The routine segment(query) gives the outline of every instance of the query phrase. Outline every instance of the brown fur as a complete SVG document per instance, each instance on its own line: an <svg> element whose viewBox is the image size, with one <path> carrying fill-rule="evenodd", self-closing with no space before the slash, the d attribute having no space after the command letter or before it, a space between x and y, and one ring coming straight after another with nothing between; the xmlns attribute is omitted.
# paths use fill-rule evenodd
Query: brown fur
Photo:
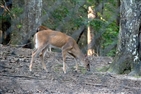
<svg viewBox="0 0 141 94"><path fill-rule="evenodd" d="M39 26L36 32L38 32L44 30L50 30L50 29L46 27L41 25L42 26ZM47 51L50 51L51 53L51 49L50 45L47 49Z"/></svg>
<svg viewBox="0 0 141 94"><path fill-rule="evenodd" d="M46 71L47 70L45 65L44 60L45 52L48 47L49 46L51 45L62 49L63 65L63 70L65 74L66 72L66 64L65 62L66 58L66 54L68 53L70 54L77 59L79 59L84 65L87 70L90 70L89 62L85 57L84 55L80 50L75 40L71 37L65 34L58 31L54 31L50 29L46 30L43 30L39 32L36 33L34 37L35 45L36 47L37 45L35 44L38 44L38 46L32 54L32 57L29 68L31 72L32 68L32 64L34 59L37 55L39 55L40 52L42 52L41 58L43 67ZM78 70L78 65L76 62L76 70ZM35 40L38 40L38 43L36 43L37 41Z"/></svg>
<svg viewBox="0 0 141 94"><path fill-rule="evenodd" d="M50 29L44 26L40 26L37 28L37 32L39 31L46 30Z"/></svg>

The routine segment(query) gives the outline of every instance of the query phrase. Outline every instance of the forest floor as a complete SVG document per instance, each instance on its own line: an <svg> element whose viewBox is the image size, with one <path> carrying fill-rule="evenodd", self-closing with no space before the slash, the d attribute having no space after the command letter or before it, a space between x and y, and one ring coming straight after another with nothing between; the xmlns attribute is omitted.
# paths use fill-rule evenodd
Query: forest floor
<svg viewBox="0 0 141 94"><path fill-rule="evenodd" d="M45 59L47 63L46 64L47 68L50 72L45 72L42 68L39 57L38 59L37 57L35 61L33 64L33 70L34 71L30 72L28 67L31 59L31 54L32 50L31 49L21 48L6 46L1 46L0 49L0 94L141 94L141 78L137 77L139 78L132 77L125 75L120 75L112 74L105 72L98 72L105 66L105 70L108 65L109 67L109 62L112 62L112 58L108 57L90 57L89 59L91 63L91 70L90 72L86 72L84 68L81 66L79 67L79 71L77 72L74 71L75 60L70 56L68 54L67 59L67 66L68 64L67 73L65 74L63 73L62 68L62 60L61 53L53 52L47 52L46 58Z"/></svg>

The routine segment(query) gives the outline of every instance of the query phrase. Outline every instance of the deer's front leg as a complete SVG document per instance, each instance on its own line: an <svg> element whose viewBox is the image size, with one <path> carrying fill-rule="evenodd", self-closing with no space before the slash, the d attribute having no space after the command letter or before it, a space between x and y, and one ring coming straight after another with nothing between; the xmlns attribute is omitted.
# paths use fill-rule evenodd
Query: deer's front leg
<svg viewBox="0 0 141 94"><path fill-rule="evenodd" d="M62 47L62 51L63 63L63 70L65 74L66 72L66 61L65 63L66 59L66 54L73 48L72 44L73 46L73 42L71 40L69 43L69 41Z"/></svg>
<svg viewBox="0 0 141 94"><path fill-rule="evenodd" d="M78 63L76 59L75 60L76 64L75 69L76 72L78 72Z"/></svg>
<svg viewBox="0 0 141 94"><path fill-rule="evenodd" d="M66 61L65 63L66 59L66 54L67 54L66 50L64 50L62 51L63 63L63 71L66 75Z"/></svg>

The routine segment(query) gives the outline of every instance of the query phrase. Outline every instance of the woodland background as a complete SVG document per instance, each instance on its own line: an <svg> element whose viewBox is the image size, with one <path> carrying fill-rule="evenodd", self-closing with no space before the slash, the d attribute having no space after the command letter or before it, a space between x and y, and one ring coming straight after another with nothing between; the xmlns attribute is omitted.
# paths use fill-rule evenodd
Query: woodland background
<svg viewBox="0 0 141 94"><path fill-rule="evenodd" d="M141 47L141 0L0 0L0 93L25 94L41 94L39 93L48 94L59 94L57 93L64 94L85 94L123 94L140 94L141 90ZM87 38L88 27L90 26L91 30L91 46L95 53L87 58L91 63L91 71L87 72L83 67L79 66L79 71L77 72L74 71L74 58L68 55L66 62L69 66L68 71L66 74L63 73L62 68L62 60L61 53L57 51L47 52L45 59L47 67L50 71L48 73L43 70L41 66L41 60L37 57L34 63L33 70L31 73L29 70L29 63L31 59L31 55L33 47L32 42L33 37L37 29L41 24L51 29L65 33L71 36L75 39L83 53L87 54L88 47ZM88 15L89 13L88 9L90 6L93 10L95 17L94 19L88 19Z"/></svg>
<svg viewBox="0 0 141 94"><path fill-rule="evenodd" d="M29 0L20 0L22 1L16 0L2 0L0 5L7 5L8 10L3 10L1 7L0 25L1 23L0 29L3 33L4 34L1 42L4 44L21 45L23 45L30 41L36 30L39 25L43 25L54 30L57 30L65 33L73 37L76 41L79 39L78 43L80 47L86 54L87 46L87 30L88 20L87 15L88 7L91 6L95 12L96 18L90 22L90 25L93 29L93 47L95 50L97 55L100 56L114 56L116 47L118 31L119 27L119 0L52 0L48 1L44 0L40 1L33 0L33 1L30 5ZM32 17L35 15L36 19L37 22L34 22L35 18ZM38 24L35 28L33 24ZM38 19L37 15L40 14ZM40 7L42 9L36 9ZM31 18L29 17L31 12ZM27 32L29 36L27 38ZM30 18L31 22L28 21ZM32 6L35 5L35 7Z"/></svg>

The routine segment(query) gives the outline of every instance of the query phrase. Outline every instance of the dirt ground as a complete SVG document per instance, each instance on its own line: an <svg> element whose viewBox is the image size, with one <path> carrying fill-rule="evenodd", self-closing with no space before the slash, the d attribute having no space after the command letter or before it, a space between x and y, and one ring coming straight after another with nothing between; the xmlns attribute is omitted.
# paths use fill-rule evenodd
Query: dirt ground
<svg viewBox="0 0 141 94"><path fill-rule="evenodd" d="M90 72L86 72L86 70L81 66L79 66L79 71L77 72L74 71L75 60L71 56L67 55L67 66L68 64L67 73L65 74L63 73L62 68L62 60L61 53L53 52L47 52L46 58L45 59L47 68L49 72L45 72L42 68L39 57L38 59L37 57L35 61L33 64L33 70L34 71L30 72L28 67L31 59L31 49L20 48L7 46L0 46L0 94L141 94L141 78L136 78L125 75L120 75L112 74L105 72L100 72L98 71L102 69L101 68L109 66L109 62L112 62L112 58L106 57L90 57L89 59L91 63L91 70Z"/></svg>

